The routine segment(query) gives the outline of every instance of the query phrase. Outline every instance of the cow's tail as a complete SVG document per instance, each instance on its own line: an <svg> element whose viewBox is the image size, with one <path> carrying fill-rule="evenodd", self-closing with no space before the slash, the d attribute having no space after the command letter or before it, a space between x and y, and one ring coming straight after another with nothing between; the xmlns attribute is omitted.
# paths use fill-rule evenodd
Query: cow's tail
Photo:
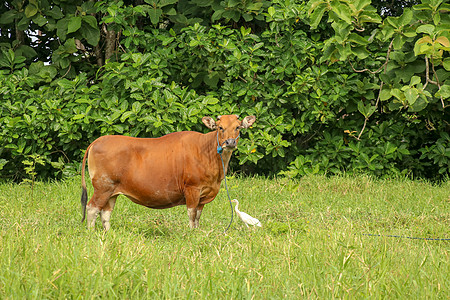
<svg viewBox="0 0 450 300"><path fill-rule="evenodd" d="M85 172L86 160L88 156L88 153L92 145L93 144L89 145L84 155L82 163L82 169L81 173L82 179L82 191L81 200L82 210L83 216L81 222L84 222L86 214L87 198L87 191L85 177Z"/></svg>

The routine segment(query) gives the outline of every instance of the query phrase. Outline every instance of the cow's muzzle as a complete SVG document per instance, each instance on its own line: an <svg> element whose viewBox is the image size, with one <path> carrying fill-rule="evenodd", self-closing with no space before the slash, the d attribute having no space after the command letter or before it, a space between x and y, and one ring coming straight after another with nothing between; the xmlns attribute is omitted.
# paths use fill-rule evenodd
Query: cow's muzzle
<svg viewBox="0 0 450 300"><path fill-rule="evenodd" d="M224 147L233 149L236 148L237 144L236 139L232 138L228 139L227 139L224 144Z"/></svg>
<svg viewBox="0 0 450 300"><path fill-rule="evenodd" d="M240 136L240 134L235 138L230 138L226 140L221 144L219 143L218 132L217 133L217 153L220 154L221 154L224 148L228 149L229 150L233 150L236 148L237 144L237 140Z"/></svg>

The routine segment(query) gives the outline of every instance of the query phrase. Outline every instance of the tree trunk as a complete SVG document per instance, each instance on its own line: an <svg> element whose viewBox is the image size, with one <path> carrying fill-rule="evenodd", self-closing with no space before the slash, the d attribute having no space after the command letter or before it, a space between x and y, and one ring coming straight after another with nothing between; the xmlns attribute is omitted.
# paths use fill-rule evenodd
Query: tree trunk
<svg viewBox="0 0 450 300"><path fill-rule="evenodd" d="M99 44L98 44L95 46L94 51L96 58L97 64L99 67L103 66L103 58L100 46L100 41Z"/></svg>
<svg viewBox="0 0 450 300"><path fill-rule="evenodd" d="M105 61L110 59L113 55L115 51L116 45L116 34L114 30L108 30L105 25L104 29L106 34L105 59Z"/></svg>
<svg viewBox="0 0 450 300"><path fill-rule="evenodd" d="M23 45L25 41L25 35L24 31L18 29L18 24L17 26L18 21L16 19L15 24L15 34L16 40L20 41L19 42L19 45Z"/></svg>

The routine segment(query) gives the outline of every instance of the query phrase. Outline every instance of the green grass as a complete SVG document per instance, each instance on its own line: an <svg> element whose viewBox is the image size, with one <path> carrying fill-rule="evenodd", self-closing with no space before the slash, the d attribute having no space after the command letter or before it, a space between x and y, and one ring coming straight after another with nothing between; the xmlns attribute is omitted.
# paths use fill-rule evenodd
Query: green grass
<svg viewBox="0 0 450 300"><path fill-rule="evenodd" d="M96 231L87 231L85 224L80 224L80 177L63 182L37 184L32 195L29 185L0 184L0 299L85 298L143 298L188 299L192 298L215 299L344 298L415 298L448 299L450 295L450 242L364 236L371 234L450 238L450 182L445 182L438 186L423 182L404 180L377 180L366 177L316 177L300 179L298 191L292 193L283 179L233 178L229 182L231 196L240 200L240 209L261 220L263 227L249 230L236 218L227 234L221 234L229 223L230 211L225 191L221 191L215 201L205 206L199 230L189 230L185 206L164 210L152 210L135 204L123 197L119 197L111 221L111 230L105 235L98 219ZM88 191L91 196L94 189L89 185Z"/></svg>

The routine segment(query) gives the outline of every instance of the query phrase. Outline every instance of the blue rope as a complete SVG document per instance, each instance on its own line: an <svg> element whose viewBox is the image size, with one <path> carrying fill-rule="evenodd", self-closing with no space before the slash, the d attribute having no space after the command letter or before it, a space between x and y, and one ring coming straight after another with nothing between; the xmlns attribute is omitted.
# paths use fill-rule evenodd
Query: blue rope
<svg viewBox="0 0 450 300"><path fill-rule="evenodd" d="M217 132L217 144L218 144L217 148L217 152L220 156L222 164L222 167L223 169L225 186L229 202L231 211L231 217L230 222L227 227L224 231L223 233L225 234L227 232L231 225L233 220L233 214L234 216L233 209L231 199L227 185L227 181L225 171L224 162L222 156L223 148L220 144L218 138L218 130ZM240 136L240 132L238 136L234 140L236 141Z"/></svg>
<svg viewBox="0 0 450 300"><path fill-rule="evenodd" d="M386 237L404 238L411 239L425 240L442 241L449 241L450 239L450 238L431 238L413 237L408 236L390 235L372 234L361 234L365 236Z"/></svg>
<svg viewBox="0 0 450 300"><path fill-rule="evenodd" d="M221 153L219 153L221 160L224 174L224 178L225 186L229 202L231 211L231 217L230 222L227 227L224 231L223 233L225 234L227 232L231 225L233 220L233 214L234 216L233 209L233 208L230 195L228 189L227 185L227 181L225 172L223 158Z"/></svg>

